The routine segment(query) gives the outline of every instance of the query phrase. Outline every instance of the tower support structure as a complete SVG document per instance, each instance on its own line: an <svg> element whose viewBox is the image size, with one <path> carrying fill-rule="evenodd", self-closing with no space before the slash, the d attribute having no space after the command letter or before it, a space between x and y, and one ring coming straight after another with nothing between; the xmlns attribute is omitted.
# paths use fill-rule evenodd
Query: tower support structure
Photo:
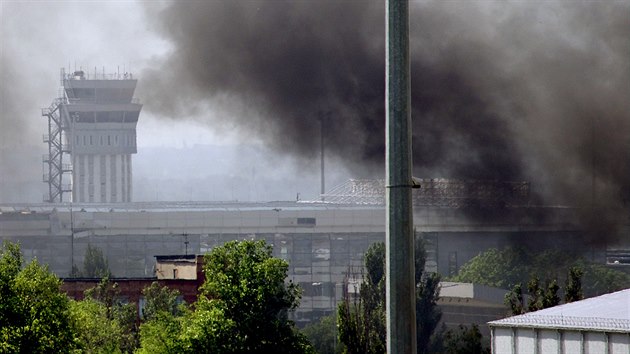
<svg viewBox="0 0 630 354"><path fill-rule="evenodd" d="M49 153L44 158L49 171L43 178L49 183L49 194L45 201L62 203L64 192L72 192L71 201L85 203L111 203L130 202L132 194L132 162L131 155L137 153L136 136L136 126L142 106L133 96L137 82L130 73L105 74L94 71L93 75L81 70L67 73L61 68L61 82L63 90L63 97L55 100L49 108L44 109L42 113L49 118L49 135L43 139L49 143ZM64 183L65 173L72 173L69 185ZM70 163L64 164L64 154L69 154Z"/></svg>
<svg viewBox="0 0 630 354"><path fill-rule="evenodd" d="M43 198L45 202L56 203L60 203L64 201L64 193L71 192L71 184L65 182L72 170L72 165L65 163L64 155L69 155L68 145L64 143L65 134L63 122L60 113L59 114L61 105L66 103L65 97L61 97L55 99L48 108L42 108L42 116L47 117L48 121L48 134L43 135L43 140L48 146L48 154L43 156L42 160L44 164L43 173L43 182L47 183L48 187L48 191Z"/></svg>

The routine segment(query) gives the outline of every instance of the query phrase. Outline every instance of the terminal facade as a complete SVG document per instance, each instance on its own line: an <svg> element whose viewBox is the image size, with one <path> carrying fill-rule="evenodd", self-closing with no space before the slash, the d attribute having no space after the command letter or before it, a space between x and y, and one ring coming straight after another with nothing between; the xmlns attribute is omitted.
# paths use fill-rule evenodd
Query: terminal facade
<svg viewBox="0 0 630 354"><path fill-rule="evenodd" d="M0 239L20 242L26 261L35 258L61 277L69 277L74 266L82 268L85 251L88 245L101 249L106 257L113 277L128 278L156 277L156 255L201 255L230 240L264 240L273 247L273 255L289 262L288 278L301 286L303 293L301 304L295 315L296 322L305 323L333 312L341 298L348 272L356 274L349 281L360 282L364 253L372 243L385 241L385 210L383 205L356 205L319 202L219 203L119 203L113 204L73 203L25 205L0 205ZM413 209L416 235L425 239L427 254L426 271L436 271L444 276L453 275L466 262L481 252L494 247L500 248L519 242L558 248L579 236L579 230L569 222L572 217L569 209L558 210L554 218L546 218L547 223L541 224L531 217L537 213L529 209L515 209L511 215L502 215L501 221L475 220L459 209L418 207ZM592 255L605 261L605 252L593 251Z"/></svg>

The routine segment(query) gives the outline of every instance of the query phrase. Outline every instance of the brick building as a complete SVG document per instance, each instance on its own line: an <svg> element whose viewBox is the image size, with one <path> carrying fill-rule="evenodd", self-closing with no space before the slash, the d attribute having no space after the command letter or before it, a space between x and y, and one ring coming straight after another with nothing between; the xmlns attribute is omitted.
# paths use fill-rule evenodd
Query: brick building
<svg viewBox="0 0 630 354"><path fill-rule="evenodd" d="M119 291L119 299L124 302L135 303L138 308L138 312L140 315L144 304L144 298L141 291L156 281L160 286L165 286L172 290L178 290L182 300L189 304L195 302L197 298L199 288L203 283L205 279L203 271L203 256L187 255L175 255L173 256L156 256L155 277L114 277L110 278L111 282L116 284ZM85 291L98 285L102 279L99 278L63 278L62 291L66 292L68 296L76 300L80 300L84 298Z"/></svg>

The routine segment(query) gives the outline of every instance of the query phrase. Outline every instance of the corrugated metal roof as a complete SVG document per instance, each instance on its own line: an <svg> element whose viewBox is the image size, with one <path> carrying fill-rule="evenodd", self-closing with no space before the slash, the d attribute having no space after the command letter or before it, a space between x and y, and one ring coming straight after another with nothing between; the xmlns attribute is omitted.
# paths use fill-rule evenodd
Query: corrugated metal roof
<svg viewBox="0 0 630 354"><path fill-rule="evenodd" d="M630 333L630 289L620 291L562 305L525 314L490 322L487 324L497 327L518 327L567 329L620 332Z"/></svg>

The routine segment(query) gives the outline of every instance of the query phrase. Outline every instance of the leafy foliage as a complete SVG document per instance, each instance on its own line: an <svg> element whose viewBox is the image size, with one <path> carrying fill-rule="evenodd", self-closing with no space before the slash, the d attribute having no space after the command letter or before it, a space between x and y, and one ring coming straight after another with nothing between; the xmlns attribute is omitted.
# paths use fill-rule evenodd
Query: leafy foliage
<svg viewBox="0 0 630 354"><path fill-rule="evenodd" d="M136 323L137 313L135 304L129 303L125 303L119 298L120 292L117 283L110 281L109 277L104 277L98 285L85 291L85 301L91 301L97 304L101 308L94 314L105 314L99 320L111 328L112 332L120 331L117 348L122 352L132 352L138 347L139 341L138 334L139 330ZM83 338L88 343L99 343L99 339ZM80 332L79 336L84 336Z"/></svg>
<svg viewBox="0 0 630 354"><path fill-rule="evenodd" d="M491 249L478 255L462 266L457 276L453 277L452 281L469 282L507 289L514 287L517 283L526 284L533 276L544 275L546 279L555 279L559 283L566 282L571 276L569 271L573 266L583 270L583 276L581 280L582 296L591 297L619 290L630 287L630 275L620 271L608 268L604 265L589 262L577 255L561 250L548 250L544 252L533 253L521 248L508 247L502 250Z"/></svg>
<svg viewBox="0 0 630 354"><path fill-rule="evenodd" d="M490 348L484 344L482 335L477 325L474 324L469 328L460 324L456 330L449 330L444 337L444 353L449 354L490 354Z"/></svg>
<svg viewBox="0 0 630 354"><path fill-rule="evenodd" d="M518 315L522 314L526 312L525 302L521 283L517 283L505 296L504 302L509 306L511 315Z"/></svg>
<svg viewBox="0 0 630 354"><path fill-rule="evenodd" d="M565 288L565 298L564 296L565 303L569 303L583 299L582 282L582 277L584 273L579 267L574 267L569 268L569 275L567 278Z"/></svg>
<svg viewBox="0 0 630 354"><path fill-rule="evenodd" d="M140 349L135 352L139 354L144 353L148 354L159 353L184 353L181 337L182 327L182 323L185 318L190 318L186 315L174 316L166 312L158 312L158 314L140 325Z"/></svg>
<svg viewBox="0 0 630 354"><path fill-rule="evenodd" d="M71 301L70 308L72 316L72 324L76 331L77 335L77 344L82 351L90 353L97 353L101 352L108 353L120 352L120 339L123 335L123 329L118 322L108 317L108 308L102 303L88 298L81 301Z"/></svg>
<svg viewBox="0 0 630 354"><path fill-rule="evenodd" d="M459 273L451 280L459 282L466 282L507 289L512 287L518 283L525 283L523 275L528 276L527 256L523 249L513 248L507 248L501 251L497 249L491 249L478 255L465 264L460 268Z"/></svg>
<svg viewBox="0 0 630 354"><path fill-rule="evenodd" d="M293 323L288 318L288 313L299 305L300 288L291 282L285 283L288 267L286 261L272 257L272 248L263 241L233 241L215 249L205 256L204 269L207 279L200 289L200 294L191 311L185 309L181 312L160 311L141 326L141 353L244 353L248 352L299 353L310 353L314 351L305 336L297 331Z"/></svg>
<svg viewBox="0 0 630 354"><path fill-rule="evenodd" d="M555 306L559 304L561 300L558 294L560 288L555 279L547 280L544 288L540 286L540 281L537 276L533 276L528 283L527 288L529 292L529 300L525 308L525 300L521 284L516 284L505 297L504 302L510 309L512 315L519 315L528 312L536 311ZM581 292L581 290L576 288L572 290L576 292Z"/></svg>
<svg viewBox="0 0 630 354"><path fill-rule="evenodd" d="M441 344L443 333L439 330L438 325L442 317L442 313L437 304L439 297L439 291L440 275L436 273L432 273L427 275L424 281L420 281L417 286L416 295L416 336L418 353L431 353L436 351Z"/></svg>
<svg viewBox="0 0 630 354"><path fill-rule="evenodd" d="M94 278L102 278L110 276L110 272L106 258L105 258L101 249L95 246L88 244L84 257L83 266L83 272L78 273L83 277Z"/></svg>
<svg viewBox="0 0 630 354"><path fill-rule="evenodd" d="M374 243L369 247L364 256L367 273L362 276L363 281L360 287L359 298L349 292L349 278L357 278L356 274L347 274L343 292L343 298L338 308L339 328L339 339L345 345L344 352L349 353L384 353L386 349L385 304L385 245L381 243Z"/></svg>
<svg viewBox="0 0 630 354"><path fill-rule="evenodd" d="M370 245L365 255L365 266L367 274L362 276L363 280L358 298L354 297L348 293L348 281L345 282L343 299L338 308L339 324L339 338L345 345L345 353L384 353L386 349L385 306L385 246L382 242ZM437 330L442 314L437 305L440 278L439 274L424 274L425 254L423 239L416 237L415 244L416 315L417 339L418 353L426 353L435 351L442 341L442 331ZM347 279L356 276L348 273Z"/></svg>
<svg viewBox="0 0 630 354"><path fill-rule="evenodd" d="M160 313L164 312L173 316L177 316L182 311L178 303L178 297L180 294L178 290L171 290L165 286L161 287L157 282L153 282L151 285L143 289L142 292L145 298L145 304L143 310L143 319L148 321L157 317Z"/></svg>
<svg viewBox="0 0 630 354"><path fill-rule="evenodd" d="M5 242L2 247L0 254L0 352L13 353L42 353L55 352L66 353L72 351L75 346L69 311L69 301L65 294L60 292L61 281L49 271L47 267L39 265L35 259L22 269L23 260L19 245Z"/></svg>
<svg viewBox="0 0 630 354"><path fill-rule="evenodd" d="M201 297L208 299L208 304L214 309L223 311L225 317L234 323L231 336L237 340L238 351L247 352L272 352L281 353L302 352L311 348L305 337L297 332L292 322L288 320L288 313L299 305L301 292L298 286L291 282L285 283L289 264L283 260L272 257L272 248L263 241L234 241L217 248L205 256L204 272L207 280L201 288Z"/></svg>
<svg viewBox="0 0 630 354"><path fill-rule="evenodd" d="M306 326L302 331L309 340L318 354L341 354L343 349L343 344L338 342L337 338L338 334L336 315L323 316L318 322Z"/></svg>

